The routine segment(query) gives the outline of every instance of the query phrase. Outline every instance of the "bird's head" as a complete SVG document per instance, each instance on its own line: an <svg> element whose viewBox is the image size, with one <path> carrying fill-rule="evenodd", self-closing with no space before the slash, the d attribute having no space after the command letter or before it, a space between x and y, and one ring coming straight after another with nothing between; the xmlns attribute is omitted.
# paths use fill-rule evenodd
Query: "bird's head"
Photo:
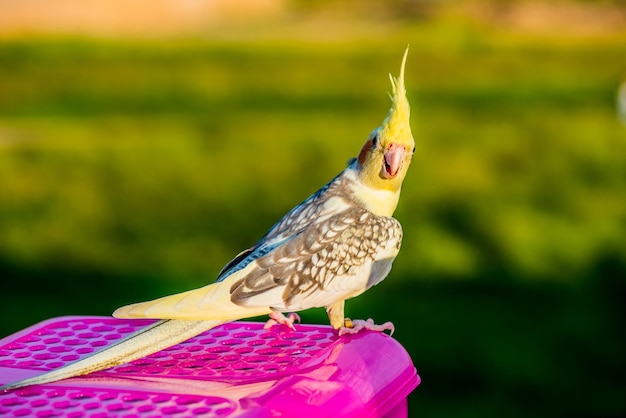
<svg viewBox="0 0 626 418"><path fill-rule="evenodd" d="M369 136L360 152L355 164L358 177L362 184L370 188L383 191L399 192L413 155L415 144L411 131L409 120L410 108L406 95L404 80L404 72L408 49L404 53L399 77L395 78L390 75L392 90L391 94L392 106L388 115L381 126L375 129Z"/></svg>

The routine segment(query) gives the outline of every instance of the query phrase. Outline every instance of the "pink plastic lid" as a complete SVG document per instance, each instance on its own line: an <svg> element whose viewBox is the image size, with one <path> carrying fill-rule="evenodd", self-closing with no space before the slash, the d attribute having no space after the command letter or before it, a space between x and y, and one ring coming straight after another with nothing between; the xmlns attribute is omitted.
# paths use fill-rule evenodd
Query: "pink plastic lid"
<svg viewBox="0 0 626 418"><path fill-rule="evenodd" d="M419 383L419 378L409 356L400 344L386 334L367 331L351 336L340 337L328 326L298 325L295 333L284 326L275 326L269 331L263 329L263 324L251 322L234 322L217 327L177 345L130 363L92 374L43 385L27 387L0 393L0 416L69 417L149 417L172 416L204 417L297 415L302 416L385 416L405 401L407 396ZM0 340L0 383L8 383L60 367L87 355L152 322L148 320L119 320L107 317L61 317L48 320Z"/></svg>

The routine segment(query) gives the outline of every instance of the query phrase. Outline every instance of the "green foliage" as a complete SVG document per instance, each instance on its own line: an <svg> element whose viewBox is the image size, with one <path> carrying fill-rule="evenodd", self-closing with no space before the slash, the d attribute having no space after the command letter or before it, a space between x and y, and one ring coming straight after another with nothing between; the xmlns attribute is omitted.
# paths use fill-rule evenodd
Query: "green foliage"
<svg viewBox="0 0 626 418"><path fill-rule="evenodd" d="M397 73L407 39L411 44L406 79L412 106L417 149L397 214L405 229L404 247L387 282L349 304L349 315L396 321L398 339L408 348L425 381L412 399L411 411L429 416L583 416L593 414L616 417L626 406L615 397L624 390L622 321L626 254L626 128L616 121L613 96L626 70L625 39L572 40L513 37L481 29L425 24L401 29L393 39L328 44L275 42L223 43L195 40L135 42L69 39L6 41L0 47L0 273L3 277L2 335L48 317L65 314L107 314L119 305L191 288L213 280L222 265L244 248L254 243L279 217L339 172L385 115L389 105L387 72ZM314 312L309 320L325 322L322 312ZM579 384L579 369L587 375Z"/></svg>

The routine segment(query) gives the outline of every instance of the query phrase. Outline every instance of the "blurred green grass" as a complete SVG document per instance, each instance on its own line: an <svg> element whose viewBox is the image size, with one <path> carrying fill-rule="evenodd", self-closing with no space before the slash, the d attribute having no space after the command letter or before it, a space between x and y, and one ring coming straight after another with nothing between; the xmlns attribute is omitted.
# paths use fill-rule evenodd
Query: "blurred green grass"
<svg viewBox="0 0 626 418"><path fill-rule="evenodd" d="M406 233L403 248L387 281L348 304L348 315L395 321L398 339L410 352L424 383L411 397L410 410L417 416L618 416L626 412L623 354L626 348L623 331L626 266L626 130L614 115L615 90L626 73L626 38L586 40L509 36L489 29L421 24L396 33L394 38L333 43L259 42L214 42L207 40L125 41L68 38L5 40L0 45L0 269L3 280L0 334L5 335L52 316L68 314L109 314L115 307L209 283L231 257L257 240L278 218L341 170L389 108L387 72L396 73L405 44L411 44L406 80L412 105L417 150L397 213ZM305 312L304 320L326 323L323 312Z"/></svg>

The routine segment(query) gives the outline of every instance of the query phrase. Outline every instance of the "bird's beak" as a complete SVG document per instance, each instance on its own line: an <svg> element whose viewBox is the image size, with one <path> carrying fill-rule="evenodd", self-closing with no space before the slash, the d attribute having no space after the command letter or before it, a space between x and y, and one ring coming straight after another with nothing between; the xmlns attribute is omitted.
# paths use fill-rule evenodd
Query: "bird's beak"
<svg viewBox="0 0 626 418"><path fill-rule="evenodd" d="M406 151L404 147L395 143L391 143L387 149L384 155L384 160L383 164L381 168L381 174L383 178L389 179L395 177L398 173L402 165Z"/></svg>

